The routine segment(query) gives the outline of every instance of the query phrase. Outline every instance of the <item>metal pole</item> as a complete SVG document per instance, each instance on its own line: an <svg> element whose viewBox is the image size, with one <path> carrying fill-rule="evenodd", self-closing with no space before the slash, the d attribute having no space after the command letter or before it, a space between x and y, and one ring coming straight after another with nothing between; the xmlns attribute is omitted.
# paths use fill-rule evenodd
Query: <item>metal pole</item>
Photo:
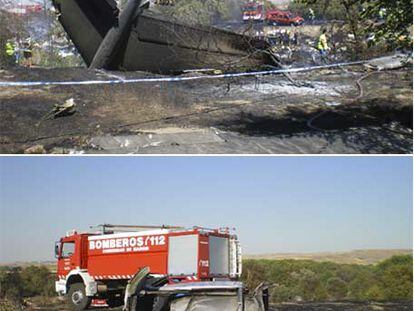
<svg viewBox="0 0 414 311"><path fill-rule="evenodd" d="M119 15L118 21L117 25L115 25L109 30L98 49L90 65L90 68L98 69L103 68L109 68L115 56L118 49L124 40L130 29L131 24L137 10L140 6L142 0L129 0L126 4Z"/></svg>

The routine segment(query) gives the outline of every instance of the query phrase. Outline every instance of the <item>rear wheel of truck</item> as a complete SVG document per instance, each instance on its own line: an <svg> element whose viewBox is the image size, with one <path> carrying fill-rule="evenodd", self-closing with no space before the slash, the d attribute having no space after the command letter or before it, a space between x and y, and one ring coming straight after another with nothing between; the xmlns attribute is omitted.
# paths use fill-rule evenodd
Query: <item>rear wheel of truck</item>
<svg viewBox="0 0 414 311"><path fill-rule="evenodd" d="M89 307L91 302L91 298L86 296L85 287L83 283L76 283L71 285L70 286L67 298L70 309L76 311L80 311L85 310Z"/></svg>

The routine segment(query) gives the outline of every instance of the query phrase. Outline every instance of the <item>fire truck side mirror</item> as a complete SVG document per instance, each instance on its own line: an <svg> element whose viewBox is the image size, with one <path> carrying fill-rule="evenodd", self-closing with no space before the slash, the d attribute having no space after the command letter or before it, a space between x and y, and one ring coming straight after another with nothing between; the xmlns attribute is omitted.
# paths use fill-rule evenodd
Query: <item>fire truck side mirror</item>
<svg viewBox="0 0 414 311"><path fill-rule="evenodd" d="M60 249L59 245L61 244L58 242L57 242L55 244L55 258L59 258Z"/></svg>

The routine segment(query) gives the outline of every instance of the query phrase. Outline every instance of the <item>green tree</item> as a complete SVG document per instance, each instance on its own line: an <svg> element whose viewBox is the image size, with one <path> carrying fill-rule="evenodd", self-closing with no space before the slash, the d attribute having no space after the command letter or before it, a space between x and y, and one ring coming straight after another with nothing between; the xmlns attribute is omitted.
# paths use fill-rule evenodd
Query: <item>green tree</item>
<svg viewBox="0 0 414 311"><path fill-rule="evenodd" d="M309 10L311 7L314 12L317 19L332 20L343 20L344 16L344 9L342 5L340 0L326 0L310 2L306 2L302 0L294 0L289 6L289 10L300 13L302 16L309 17Z"/></svg>
<svg viewBox="0 0 414 311"><path fill-rule="evenodd" d="M375 284L374 284L367 289L364 296L364 299L360 299L363 300L380 301L384 301L385 299L385 295L382 287L377 283Z"/></svg>
<svg viewBox="0 0 414 311"><path fill-rule="evenodd" d="M412 49L412 42L411 33L413 22L413 0L331 0L295 0L295 5L299 6L303 5L305 8L313 8L319 17L324 17L328 19L337 18L344 20L349 31L353 34L355 47L358 53L362 53L364 46L364 37L373 33L375 34L375 40L370 42L374 44L383 44L384 40L391 48L403 47ZM384 20L379 20L380 12L384 12Z"/></svg>
<svg viewBox="0 0 414 311"><path fill-rule="evenodd" d="M330 299L333 300L339 300L343 299L347 296L348 288L347 284L345 281L338 277L331 277L327 282L326 288Z"/></svg>
<svg viewBox="0 0 414 311"><path fill-rule="evenodd" d="M169 15L183 21L188 24L195 24L208 25L216 20L227 19L231 17L231 13L234 7L232 6L234 5L231 1L209 0L202 1L196 0L177 0L174 6L168 7L160 7L159 9Z"/></svg>
<svg viewBox="0 0 414 311"><path fill-rule="evenodd" d="M293 301L298 297L302 297L302 293L299 287L297 286L290 286L283 284L276 286L271 290L270 295L272 301L282 302L286 302Z"/></svg>
<svg viewBox="0 0 414 311"><path fill-rule="evenodd" d="M412 280L413 271L412 266L413 261L412 256L396 256L384 261L377 265L360 265L338 264L330 262L315 262L307 260L246 260L243 264L243 279L250 289L265 281L274 285L271 289L270 296L272 302L291 302L299 298L305 301L343 300L347 299L361 301L370 300L374 301L395 300L412 300L413 285Z"/></svg>
<svg viewBox="0 0 414 311"><path fill-rule="evenodd" d="M20 301L23 295L23 290L22 281L19 268L0 267L0 299L6 299L14 301Z"/></svg>
<svg viewBox="0 0 414 311"><path fill-rule="evenodd" d="M25 296L38 296L36 295L49 296L54 295L53 288L51 284L53 285L53 277L50 272L46 267L42 266L38 267L39 266L31 266L24 268L21 272L21 276L23 289Z"/></svg>
<svg viewBox="0 0 414 311"><path fill-rule="evenodd" d="M259 261L249 260L243 263L244 268L244 272L242 276L242 278L248 288L254 289L256 287L261 283L265 281L266 277L266 269L263 264L263 263Z"/></svg>
<svg viewBox="0 0 414 311"><path fill-rule="evenodd" d="M364 42L363 38L365 33L364 19L361 14L362 10L362 5L361 0L336 0L332 1L320 0L296 0L300 3L303 4L307 7L314 7L318 12L322 12L317 8L323 7L322 13L318 14L335 15L339 19L345 21L344 31L352 34L353 38L353 48L357 57L362 55L364 51ZM334 14L331 12L335 12Z"/></svg>
<svg viewBox="0 0 414 311"><path fill-rule="evenodd" d="M4 67L8 67L14 64L14 59L6 54L6 44L9 39L13 42L20 36L26 34L23 28L23 24L21 18L17 17L6 12L0 10L0 68Z"/></svg>
<svg viewBox="0 0 414 311"><path fill-rule="evenodd" d="M413 277L413 260L412 256L396 256L384 261L378 265L377 270L377 275L378 273L384 295L386 300L408 300L412 299L413 289L413 285L412 281Z"/></svg>
<svg viewBox="0 0 414 311"><path fill-rule="evenodd" d="M320 301L326 299L326 291L322 283L318 274L309 269L302 269L299 273L299 287L301 291L302 296L305 301Z"/></svg>
<svg viewBox="0 0 414 311"><path fill-rule="evenodd" d="M371 267L363 267L363 269L359 269L359 271L350 281L348 287L349 292L348 293L347 298L360 301L369 300L383 300L383 293L381 289L378 285L379 280L375 277L375 273ZM371 285L376 284L377 286L373 288Z"/></svg>
<svg viewBox="0 0 414 311"><path fill-rule="evenodd" d="M413 0L361 0L364 8L362 15L365 18L371 19L373 21L368 28L368 31L374 32L376 36L376 40L373 42L379 42L382 38L392 45L392 47L412 49L412 39L409 34L412 30L413 20Z"/></svg>

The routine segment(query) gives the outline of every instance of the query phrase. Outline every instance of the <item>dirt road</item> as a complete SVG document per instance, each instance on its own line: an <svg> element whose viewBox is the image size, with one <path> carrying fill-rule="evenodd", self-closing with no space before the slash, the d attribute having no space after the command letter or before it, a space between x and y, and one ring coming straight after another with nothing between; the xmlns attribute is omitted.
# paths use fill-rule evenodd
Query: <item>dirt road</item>
<svg viewBox="0 0 414 311"><path fill-rule="evenodd" d="M40 145L40 152L59 153L201 153L211 154L232 153L311 153L412 153L412 70L400 70L373 74L362 82L364 93L360 94L355 81L367 74L362 67L354 67L350 73L339 69L318 71L292 76L303 86L296 86L281 76L252 77L227 80L204 80L168 83L151 83L85 86L7 87L0 87L0 151L4 153L20 153L32 146ZM87 70L82 68L48 69L31 69L1 70L1 80L16 81L87 80L142 77L145 73L109 73ZM52 110L54 105L63 103L71 97L76 104L76 112L72 115L51 119L44 119L45 115Z"/></svg>

